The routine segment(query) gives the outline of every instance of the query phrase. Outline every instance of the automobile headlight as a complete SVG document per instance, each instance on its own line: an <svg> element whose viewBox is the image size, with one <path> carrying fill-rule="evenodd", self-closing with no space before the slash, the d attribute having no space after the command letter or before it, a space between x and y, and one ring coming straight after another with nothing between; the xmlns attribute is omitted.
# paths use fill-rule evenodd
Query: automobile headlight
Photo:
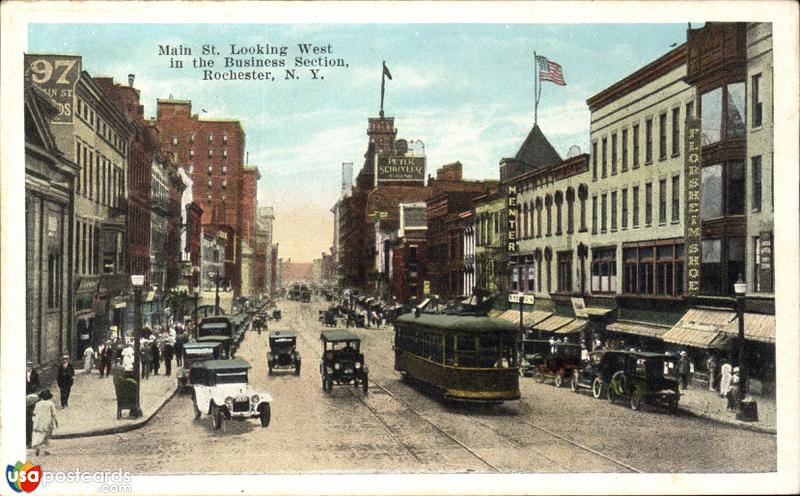
<svg viewBox="0 0 800 496"><path fill-rule="evenodd" d="M340 364L339 363L335 363L334 365L334 369L337 370L341 369L340 368Z"/></svg>
<svg viewBox="0 0 800 496"><path fill-rule="evenodd" d="M356 369L360 369L361 367L361 363L356 361L354 365Z"/></svg>
<svg viewBox="0 0 800 496"><path fill-rule="evenodd" d="M228 409L231 410L233 407L234 398L232 397L227 397L225 400L225 404Z"/></svg>
<svg viewBox="0 0 800 496"><path fill-rule="evenodd" d="M328 374L332 374L333 373L333 369L330 367L326 367L326 371Z"/></svg>
<svg viewBox="0 0 800 496"><path fill-rule="evenodd" d="M256 394L251 397L251 401L253 404L257 404L258 403L260 399L258 395Z"/></svg>

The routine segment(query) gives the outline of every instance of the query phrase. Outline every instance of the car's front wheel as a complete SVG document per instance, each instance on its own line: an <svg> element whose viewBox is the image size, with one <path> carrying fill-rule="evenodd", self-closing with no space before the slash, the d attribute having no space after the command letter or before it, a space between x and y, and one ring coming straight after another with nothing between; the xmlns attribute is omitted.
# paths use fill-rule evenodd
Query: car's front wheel
<svg viewBox="0 0 800 496"><path fill-rule="evenodd" d="M220 408L216 405L212 404L211 409L211 414L212 428L215 430L220 430L222 426L223 420L223 414Z"/></svg>
<svg viewBox="0 0 800 496"><path fill-rule="evenodd" d="M545 377L538 368L534 368L533 375L535 380L539 383L543 383L546 379Z"/></svg>
<svg viewBox="0 0 800 496"><path fill-rule="evenodd" d="M644 393L641 388L637 387L631 395L630 402L630 406L632 410L637 411L641 408L644 397Z"/></svg>
<svg viewBox="0 0 800 496"><path fill-rule="evenodd" d="M271 409L269 403L263 403L259 408L259 417L262 428L266 428L269 424L271 419Z"/></svg>
<svg viewBox="0 0 800 496"><path fill-rule="evenodd" d="M364 394L367 394L368 392L368 374L365 373L361 382L362 382L362 390Z"/></svg>
<svg viewBox="0 0 800 496"><path fill-rule="evenodd" d="M602 395L603 388L603 384L602 380L597 376L592 383L592 394L595 399L600 399Z"/></svg>

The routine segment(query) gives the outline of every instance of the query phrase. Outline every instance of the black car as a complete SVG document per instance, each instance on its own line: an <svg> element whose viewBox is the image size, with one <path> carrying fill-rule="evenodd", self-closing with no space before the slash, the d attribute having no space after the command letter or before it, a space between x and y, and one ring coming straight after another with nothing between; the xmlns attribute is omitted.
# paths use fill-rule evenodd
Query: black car
<svg viewBox="0 0 800 496"><path fill-rule="evenodd" d="M600 350L589 353L589 360L582 364L582 368L574 370L571 382L572 390L576 392L582 388L587 388L591 389L593 398L598 399L606 395L606 390L614 373L625 368L626 355L630 352L619 350Z"/></svg>
<svg viewBox="0 0 800 496"><path fill-rule="evenodd" d="M319 319L322 324L327 327L337 327L336 315L336 311L332 308L324 311L320 311L320 315Z"/></svg>
<svg viewBox="0 0 800 496"><path fill-rule="evenodd" d="M624 368L614 373L611 378L607 391L607 399L611 402L621 399L628 399L631 409L639 410L645 402L666 407L672 411L676 410L680 399L679 380L669 375L667 363L676 361L677 357L664 354L644 352L628 352L625 356Z"/></svg>
<svg viewBox="0 0 800 496"><path fill-rule="evenodd" d="M368 370L364 361L364 355L360 351L360 339L357 335L345 330L328 330L321 333L320 338L322 345L322 354L320 368L323 389L327 392L331 392L333 384L342 385L347 385L351 384L356 387L361 386L364 393L368 393Z"/></svg>
<svg viewBox="0 0 800 496"><path fill-rule="evenodd" d="M297 334L293 331L284 331L272 331L268 337L269 345L269 350L267 354L268 374L272 374L275 369L294 369L294 375L299 375L301 368L301 358L300 354L296 349Z"/></svg>

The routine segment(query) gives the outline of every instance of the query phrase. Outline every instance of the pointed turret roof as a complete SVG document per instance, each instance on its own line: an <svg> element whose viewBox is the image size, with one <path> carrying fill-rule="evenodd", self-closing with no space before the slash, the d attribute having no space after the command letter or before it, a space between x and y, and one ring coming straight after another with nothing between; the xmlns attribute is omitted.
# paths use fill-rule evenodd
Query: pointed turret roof
<svg viewBox="0 0 800 496"><path fill-rule="evenodd" d="M516 155L515 159L532 168L536 168L556 163L562 160L560 156L546 138L537 124L535 124L524 141Z"/></svg>

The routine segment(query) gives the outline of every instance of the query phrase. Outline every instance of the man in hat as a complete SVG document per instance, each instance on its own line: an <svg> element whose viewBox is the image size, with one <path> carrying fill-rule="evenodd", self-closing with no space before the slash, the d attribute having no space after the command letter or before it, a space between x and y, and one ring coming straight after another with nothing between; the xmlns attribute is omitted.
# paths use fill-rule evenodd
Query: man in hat
<svg viewBox="0 0 800 496"><path fill-rule="evenodd" d="M74 369L69 360L69 355L64 355L62 358L62 363L58 369L57 380L57 384L60 390L61 398L61 407L64 408L68 407L68 402L75 375Z"/></svg>
<svg viewBox="0 0 800 496"><path fill-rule="evenodd" d="M165 367L165 375L170 377L171 373L173 356L174 352L174 338L170 336L166 339L163 350L163 356Z"/></svg>
<svg viewBox="0 0 800 496"><path fill-rule="evenodd" d="M680 351L680 357L678 363L678 370L681 382L681 385L684 390L688 388L688 381L690 370L690 364L687 352L685 351Z"/></svg>
<svg viewBox="0 0 800 496"><path fill-rule="evenodd" d="M113 358L114 352L111 341L107 340L102 348L99 352L100 362L99 373L100 371L100 378L103 378L105 376L109 376L111 371L111 365Z"/></svg>
<svg viewBox="0 0 800 496"><path fill-rule="evenodd" d="M40 386L39 381L39 375L35 368L32 361L27 361L26 366L26 380L27 378L26 387L26 394L32 394L36 393Z"/></svg>

